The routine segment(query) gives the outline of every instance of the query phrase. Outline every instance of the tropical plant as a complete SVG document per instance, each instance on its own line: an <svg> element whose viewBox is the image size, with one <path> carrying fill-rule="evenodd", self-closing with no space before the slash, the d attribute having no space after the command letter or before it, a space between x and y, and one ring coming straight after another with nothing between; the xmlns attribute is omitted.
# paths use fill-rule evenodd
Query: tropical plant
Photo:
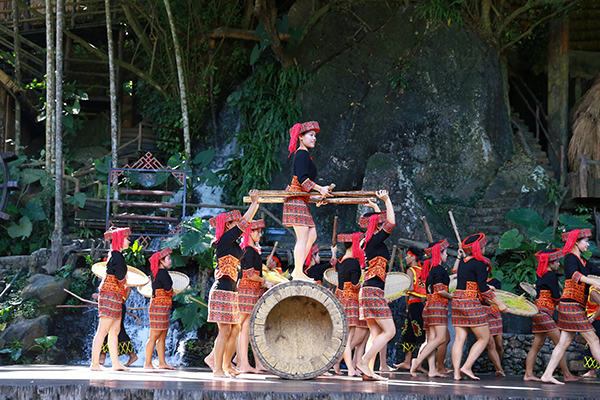
<svg viewBox="0 0 600 400"><path fill-rule="evenodd" d="M47 337L42 337L34 339L36 343L36 345L31 346L29 350L31 350L35 348L39 348L41 350L42 354L46 353L48 349L52 347L57 341L58 337L56 336L45 336Z"/></svg>
<svg viewBox="0 0 600 400"><path fill-rule="evenodd" d="M184 303L186 306L175 308L172 314L172 321L180 319L185 330L188 332L202 328L207 323L208 313L208 308L204 305L188 299L192 297L199 301L203 300L194 294L198 292L198 287L190 287L189 289L176 295L173 300L176 302Z"/></svg>
<svg viewBox="0 0 600 400"><path fill-rule="evenodd" d="M22 355L22 344L15 338L9 345L9 347L4 349L0 350L0 354L9 354L12 360L16 363L21 359Z"/></svg>
<svg viewBox="0 0 600 400"><path fill-rule="evenodd" d="M132 265L130 266L138 267L146 264L146 260L144 254L144 250L142 246L141 247L139 243L136 239L127 249L123 249L122 253L125 259L127 265Z"/></svg>

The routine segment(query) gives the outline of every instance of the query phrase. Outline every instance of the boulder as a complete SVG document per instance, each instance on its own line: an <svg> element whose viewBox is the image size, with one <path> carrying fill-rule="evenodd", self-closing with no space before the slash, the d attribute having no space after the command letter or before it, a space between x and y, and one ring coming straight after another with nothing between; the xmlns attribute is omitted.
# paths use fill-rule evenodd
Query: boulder
<svg viewBox="0 0 600 400"><path fill-rule="evenodd" d="M43 315L34 319L23 319L11 325L1 333L0 342L4 342L6 346L15 340L20 341L24 353L37 343L34 342L36 338L44 337L49 335L53 328L53 323L51 317L47 315Z"/></svg>
<svg viewBox="0 0 600 400"><path fill-rule="evenodd" d="M21 297L25 300L35 298L41 301L46 307L62 304L68 295L63 289L68 289L70 285L69 279L63 278L55 278L51 276L42 274L37 274L27 279L27 284L21 293Z"/></svg>

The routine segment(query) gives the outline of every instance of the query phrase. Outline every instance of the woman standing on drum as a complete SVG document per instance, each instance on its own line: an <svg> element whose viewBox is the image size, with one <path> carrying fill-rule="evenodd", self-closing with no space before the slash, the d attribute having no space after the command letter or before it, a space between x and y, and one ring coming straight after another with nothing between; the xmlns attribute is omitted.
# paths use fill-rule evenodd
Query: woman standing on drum
<svg viewBox="0 0 600 400"><path fill-rule="evenodd" d="M587 277L591 274L600 275L600 269L592 263L582 258L582 253L586 252L589 246L590 229L576 229L562 234L562 240L566 242L563 248L564 259L565 285L558 307L558 327L562 332L541 380L546 383L565 384L555 379L552 375L573 339L576 333L580 334L587 342L592 354L596 360L600 362L600 343L586 314L585 306L591 285L600 291L600 282Z"/></svg>
<svg viewBox="0 0 600 400"><path fill-rule="evenodd" d="M235 348L236 339L240 330L240 313L238 295L236 282L238 278L238 269L244 253L237 241L252 220L259 206L257 190L251 190L249 194L252 202L243 217L238 210L222 213L210 219L210 226L216 229L213 245L216 249L217 267L215 274L216 279L209 295L209 309L208 322L216 322L218 326L218 332L213 351L204 361L212 368L214 377L233 377L240 373L232 368L231 361Z"/></svg>
<svg viewBox="0 0 600 400"><path fill-rule="evenodd" d="M315 121L310 121L301 124L297 123L290 130L289 152L294 154L292 170L292 177L291 182L285 190L289 192L308 192L314 190L320 193L324 198L331 196L331 188L319 185L314 182L317 172L316 166L309 154L309 149L315 148L316 140L316 134L320 131L319 124ZM293 279L310 280L303 271L303 265L317 237L317 233L313 219L308 208L308 196L300 197L286 197L284 204L282 221L284 225L293 227L296 235L296 243L294 249L294 259L295 267L292 274ZM297 150L298 141L299 145Z"/></svg>
<svg viewBox="0 0 600 400"><path fill-rule="evenodd" d="M390 256L389 251L384 242L390 235L395 227L395 213L387 191L383 190L376 192L377 197L386 203L386 211L379 213L369 213L360 218L359 223L362 228L368 228L365 237L365 251L368 267L364 277L364 281L359 293L359 318L367 322L371 336L367 345L367 352L357 364L356 368L363 373L363 380L389 380L374 373L374 364L375 358L379 352L394 336L396 332L394 321L384 293L387 265Z"/></svg>
<svg viewBox="0 0 600 400"><path fill-rule="evenodd" d="M168 333L173 292L173 284L172 279L167 270L171 265L171 255L172 251L169 247L153 254L150 259L150 263L152 276L152 297L150 301L149 311L150 329L149 338L146 344L144 369L154 369L152 362L152 356L156 346L159 362L158 369L166 369L173 370L175 368L166 363L165 355L166 345L166 337Z"/></svg>
<svg viewBox="0 0 600 400"><path fill-rule="evenodd" d="M555 273L560 267L559 259L563 257L562 249L553 248L538 252L535 256L538 262L536 286L537 296L535 304L539 311L537 315L533 317L532 331L534 335L534 339L530 350L527 355L526 362L526 369L523 380L528 381L540 381L533 373L534 366L539 352L548 337L557 345L561 336L553 317L554 310L560 299L560 294L557 274ZM559 362L565 381L572 381L580 379L572 374L569 370L564 355Z"/></svg>
<svg viewBox="0 0 600 400"><path fill-rule="evenodd" d="M241 373L260 373L258 364L256 369L251 367L248 360L249 332L250 318L253 308L265 291L264 287L266 281L262 274L262 261L259 242L262 235L262 229L265 225L263 220L256 220L251 222L244 232L244 236L242 242L242 248L244 248L244 256L241 262L241 278L238 283L238 287L239 305L241 317L241 331L239 337L238 359L239 361L238 368Z"/></svg>
<svg viewBox="0 0 600 400"><path fill-rule="evenodd" d="M104 338L108 333L108 346L112 364L112 370L118 371L129 370L120 363L118 356L118 337L122 315L122 305L125 297L127 286L126 276L127 272L127 266L121 251L129 247L129 237L131 233L130 228L117 228L108 230L105 234L105 240L111 242L111 250L106 265L106 277L101 284L98 303L99 323L97 331L94 337L92 348L92 363L90 367L91 371L99 371L103 370L99 363L100 354Z"/></svg>
<svg viewBox="0 0 600 400"><path fill-rule="evenodd" d="M462 373L474 380L480 380L472 373L472 367L477 359L488 345L490 334L486 310L480 301L480 297L485 300L494 304L500 312L506 311L507 306L501 302L487 284L487 275L488 267L491 267L491 261L483 256L487 241L484 234L480 233L469 236L462 243L462 248L466 255L464 259L460 261L458 268L457 287L452 302L452 324L455 328L456 335L452 350L452 360L454 368L454 380L463 380ZM463 366L460 366L462 358L463 349L469 330L473 332L477 340L473 345Z"/></svg>

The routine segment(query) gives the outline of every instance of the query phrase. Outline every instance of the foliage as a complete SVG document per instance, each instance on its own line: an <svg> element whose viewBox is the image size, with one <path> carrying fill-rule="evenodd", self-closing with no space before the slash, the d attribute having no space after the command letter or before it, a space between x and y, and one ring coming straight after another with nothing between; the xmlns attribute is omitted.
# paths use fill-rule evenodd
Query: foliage
<svg viewBox="0 0 600 400"><path fill-rule="evenodd" d="M9 354L12 360L16 363L21 359L22 355L22 344L15 338L9 345L9 347L4 349L0 350L0 354Z"/></svg>
<svg viewBox="0 0 600 400"><path fill-rule="evenodd" d="M255 64L263 51L271 45L271 42L269 37L265 30L264 24L260 22L255 30L254 37L259 38L259 42L255 45L250 56L250 63L251 65ZM292 45L302 38L302 27L290 28L290 20L288 15L284 15L280 18L277 18L275 22L277 31L282 34L289 34L292 41L287 45Z"/></svg>
<svg viewBox="0 0 600 400"><path fill-rule="evenodd" d="M42 337L34 339L36 343L36 345L31 346L29 350L36 348L39 348L43 354L57 342L58 337L56 336L45 336L47 337Z"/></svg>
<svg viewBox="0 0 600 400"><path fill-rule="evenodd" d="M238 203L251 188L264 188L268 185L273 171L282 169L275 156L280 152L282 143L288 136L288 129L300 120L301 113L297 100L297 95L304 85L312 79L301 67L291 67L281 71L279 63L272 61L256 67L253 76L247 80L242 88L229 96L228 102L239 111L243 119L243 128L235 135L239 150L230 159L219 173L224 179L224 188L228 196L228 203Z"/></svg>
<svg viewBox="0 0 600 400"><path fill-rule="evenodd" d="M214 237L210 232L209 223L201 218L194 218L189 221L184 222L182 225L186 232L181 235L175 235L161 242L161 248L170 248L174 251L171 257L175 267L185 265L182 256L189 256L193 257L198 261L199 269L210 268L214 268L214 250L211 246L211 242Z"/></svg>
<svg viewBox="0 0 600 400"><path fill-rule="evenodd" d="M468 0L421 0L416 7L416 11L418 18L425 19L429 19L437 23L444 23L449 25L453 22L460 25L463 21L462 18L460 5Z"/></svg>
<svg viewBox="0 0 600 400"><path fill-rule="evenodd" d="M552 178L548 178L544 183L546 188L546 192L549 202L557 206L561 202L563 194L562 195L561 187L557 180Z"/></svg>
<svg viewBox="0 0 600 400"><path fill-rule="evenodd" d="M188 299L192 297L200 301L203 301L198 297L193 295L192 293L197 293L199 289L196 287L192 287L176 295L173 300L182 303L186 303L185 306L175 308L172 314L172 321L175 321L180 318L186 332L189 332L199 329L207 323L208 313L208 308L205 306Z"/></svg>
<svg viewBox="0 0 600 400"><path fill-rule="evenodd" d="M55 279L62 278L68 279L70 283L70 291L81 297L85 297L89 286L92 282L93 274L90 269L83 269L82 273L77 275L73 274L73 267L70 265L65 265L54 273ZM72 297L67 300L66 304L71 305L79 305L80 301L76 297ZM72 312L75 312L75 309L71 309Z"/></svg>
<svg viewBox="0 0 600 400"><path fill-rule="evenodd" d="M125 259L127 265L131 265L132 266L137 267L145 265L146 261L144 254L144 250L142 246L141 247L136 239L127 249L123 249L122 253Z"/></svg>

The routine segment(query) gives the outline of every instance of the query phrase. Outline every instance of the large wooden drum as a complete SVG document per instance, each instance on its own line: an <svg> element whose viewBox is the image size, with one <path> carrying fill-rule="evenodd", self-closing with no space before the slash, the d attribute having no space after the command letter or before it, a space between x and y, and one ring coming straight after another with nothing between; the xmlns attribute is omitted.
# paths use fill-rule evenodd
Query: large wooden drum
<svg viewBox="0 0 600 400"><path fill-rule="evenodd" d="M340 358L345 347L348 335L347 319L343 306L330 290L315 283L300 281L293 281L277 285L266 292L255 306L250 318L250 337L253 350L268 371L283 378L300 380L314 378L323 374Z"/></svg>

